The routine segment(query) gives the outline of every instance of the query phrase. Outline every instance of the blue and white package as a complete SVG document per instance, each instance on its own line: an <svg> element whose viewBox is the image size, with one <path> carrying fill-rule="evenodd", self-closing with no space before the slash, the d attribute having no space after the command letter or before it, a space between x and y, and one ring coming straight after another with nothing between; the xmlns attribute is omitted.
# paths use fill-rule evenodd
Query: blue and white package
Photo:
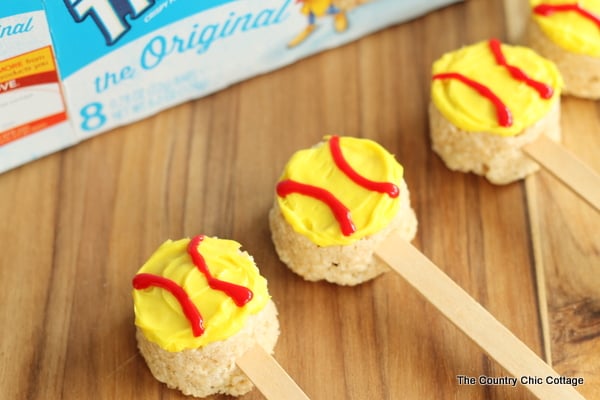
<svg viewBox="0 0 600 400"><path fill-rule="evenodd" d="M212 93L241 80L273 70L320 51L338 46L380 29L421 15L431 10L460 0L156 0L36 0L43 5L35 10L47 17L70 124L75 136L64 140L63 147L122 125L147 117L176 104ZM36 2L32 0L4 0L13 5ZM0 61L4 58L0 46ZM0 141L0 154L4 150ZM3 166L0 155L0 171Z"/></svg>

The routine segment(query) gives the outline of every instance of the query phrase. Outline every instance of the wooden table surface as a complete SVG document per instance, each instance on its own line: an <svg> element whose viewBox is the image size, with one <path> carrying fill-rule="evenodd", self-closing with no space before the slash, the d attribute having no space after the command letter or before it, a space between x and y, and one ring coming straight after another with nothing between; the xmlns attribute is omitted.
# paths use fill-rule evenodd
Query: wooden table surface
<svg viewBox="0 0 600 400"><path fill-rule="evenodd" d="M420 226L414 244L539 355L551 362L560 375L585 378L585 384L577 388L588 400L600 398L600 214L543 171L510 186L493 186L479 176L450 172L430 149L427 115L430 64L444 52L491 36L513 41L521 27L523 2L470 0L374 34L346 46L317 55L280 70L235 85L214 95L187 103L0 175L0 285L0 399L181 399L185 397L154 380L135 346L130 279L161 242L201 233L238 240L250 252L269 281L270 291L280 311L281 334L274 356L312 399L533 399L525 387L458 385L457 375L506 376L505 372L393 272L353 288L304 281L279 263L271 243L267 220L275 183L284 164L294 151L313 145L326 133L373 138L392 151L403 165ZM563 145L600 172L600 102L563 98ZM262 399L256 389L242 399Z"/></svg>

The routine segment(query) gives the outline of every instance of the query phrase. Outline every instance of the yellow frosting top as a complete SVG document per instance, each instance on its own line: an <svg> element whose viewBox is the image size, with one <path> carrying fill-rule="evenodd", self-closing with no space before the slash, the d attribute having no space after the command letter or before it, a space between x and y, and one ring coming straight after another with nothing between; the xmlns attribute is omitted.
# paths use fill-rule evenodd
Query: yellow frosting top
<svg viewBox="0 0 600 400"><path fill-rule="evenodd" d="M534 19L548 38L561 47L571 52L588 55L594 57L600 57L600 27L592 20L575 11L570 10L568 11L556 11L552 12L547 15L541 15L535 12L531 12ZM581 0L577 1L555 0L530 0L532 10L537 6L542 4L547 5L556 5L573 4L577 3L580 8L600 18L600 0Z"/></svg>
<svg viewBox="0 0 600 400"><path fill-rule="evenodd" d="M285 167L279 183L277 201L284 217L296 232L304 235L319 246L343 245L350 244L366 236L377 232L390 223L399 210L399 198L365 188L354 181L336 165L330 147L330 140L339 140L339 146L344 158L354 171L372 181L393 183L398 186L403 179L403 168L390 153L374 141L349 137L325 137L324 141L311 148L298 151L291 158ZM327 190L349 210L349 216L357 230L348 235L344 233L330 206L317 198L296 192L282 196L279 192L282 183L287 179Z"/></svg>
<svg viewBox="0 0 600 400"><path fill-rule="evenodd" d="M241 245L234 241L207 237L203 237L196 248L213 278L249 289L252 293L251 299L243 306L235 305L234 300L222 291L211 288L206 277L194 262L188 250L190 239L170 240L165 241L140 269L134 280L133 294L135 315L135 323L143 332L147 339L172 352L197 348L212 342L226 339L240 330L249 315L259 313L270 299L265 278L261 276L251 256L240 250ZM190 320L186 316L182 304L171 291L157 285L147 285L139 288L140 283L135 281L141 276L153 279L166 279L183 289L199 313L203 322L204 332L198 336L194 335Z"/></svg>
<svg viewBox="0 0 600 400"><path fill-rule="evenodd" d="M432 101L443 116L460 129L473 132L488 132L504 136L516 136L548 113L555 103L560 100L560 93L563 83L560 73L554 64L528 48L501 44L500 47L507 64L518 68L530 78L551 88L554 94L546 100L533 88L522 81L513 78L506 66L499 65L488 41L483 41L445 54L433 64L432 71L433 75L445 73L458 73L489 88L507 108L512 116L512 126L500 126L495 107L492 102L470 86L456 79L433 79L431 85Z"/></svg>

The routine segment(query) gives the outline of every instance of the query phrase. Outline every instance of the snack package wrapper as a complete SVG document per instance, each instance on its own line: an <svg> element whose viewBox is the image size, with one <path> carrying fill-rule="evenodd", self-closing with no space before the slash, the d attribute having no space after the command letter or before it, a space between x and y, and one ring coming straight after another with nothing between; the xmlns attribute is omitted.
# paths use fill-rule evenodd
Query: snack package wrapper
<svg viewBox="0 0 600 400"><path fill-rule="evenodd" d="M234 83L284 66L315 53L344 44L386 27L412 19L459 0L181 0L4 0L0 8L0 172L4 171L112 129L147 117L177 104L213 93Z"/></svg>

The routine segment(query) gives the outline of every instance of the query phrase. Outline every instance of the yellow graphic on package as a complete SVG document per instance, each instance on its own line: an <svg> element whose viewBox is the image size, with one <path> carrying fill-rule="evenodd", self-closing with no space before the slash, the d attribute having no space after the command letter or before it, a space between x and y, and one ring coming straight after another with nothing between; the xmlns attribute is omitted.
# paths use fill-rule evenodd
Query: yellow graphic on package
<svg viewBox="0 0 600 400"><path fill-rule="evenodd" d="M0 114L4 117L0 121L0 146L11 142L65 121L67 117L63 97L60 88L58 75L52 52L49 46L0 61Z"/></svg>

